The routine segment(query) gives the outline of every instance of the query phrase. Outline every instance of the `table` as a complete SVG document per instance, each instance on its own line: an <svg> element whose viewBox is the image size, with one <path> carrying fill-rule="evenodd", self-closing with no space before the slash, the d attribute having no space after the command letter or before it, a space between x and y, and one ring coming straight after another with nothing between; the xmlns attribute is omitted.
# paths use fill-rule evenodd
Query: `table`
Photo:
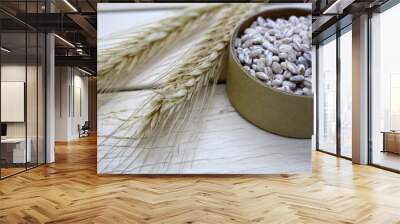
<svg viewBox="0 0 400 224"><path fill-rule="evenodd" d="M383 134L383 148L382 152L390 152L398 154L400 154L400 131L384 131L380 132Z"/></svg>

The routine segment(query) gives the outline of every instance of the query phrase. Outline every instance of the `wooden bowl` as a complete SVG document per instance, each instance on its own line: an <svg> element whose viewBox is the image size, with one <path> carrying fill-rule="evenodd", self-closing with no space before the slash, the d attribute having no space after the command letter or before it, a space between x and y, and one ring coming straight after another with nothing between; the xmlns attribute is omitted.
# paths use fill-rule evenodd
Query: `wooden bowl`
<svg viewBox="0 0 400 224"><path fill-rule="evenodd" d="M237 36L241 36L246 28L250 27L251 23L259 16L272 19L283 18L288 19L291 15L300 16L308 16L312 11L302 8L298 8L284 7L286 8L269 9L265 10L250 17L240 24L234 33L230 41L229 54L227 73L227 90L229 99L237 111L246 119L257 126L269 132L283 136L297 138L311 138L313 131L313 96L308 96L296 95L278 90L268 86L244 70L234 50L233 42Z"/></svg>

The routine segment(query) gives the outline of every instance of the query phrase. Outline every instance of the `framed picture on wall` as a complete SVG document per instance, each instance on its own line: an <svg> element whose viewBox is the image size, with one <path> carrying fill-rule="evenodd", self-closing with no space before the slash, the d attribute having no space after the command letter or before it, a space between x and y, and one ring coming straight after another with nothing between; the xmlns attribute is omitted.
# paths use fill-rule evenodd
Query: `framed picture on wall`
<svg viewBox="0 0 400 224"><path fill-rule="evenodd" d="M15 82L1 82L1 122L24 122L24 115L25 109L24 111L25 91L25 82L13 81Z"/></svg>

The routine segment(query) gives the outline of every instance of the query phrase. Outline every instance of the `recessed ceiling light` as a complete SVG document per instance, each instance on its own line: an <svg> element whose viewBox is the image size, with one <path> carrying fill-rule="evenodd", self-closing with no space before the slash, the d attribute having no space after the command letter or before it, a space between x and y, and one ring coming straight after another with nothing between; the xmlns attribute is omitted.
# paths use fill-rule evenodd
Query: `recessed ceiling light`
<svg viewBox="0 0 400 224"><path fill-rule="evenodd" d="M325 10L324 10L323 14L342 14L344 9L354 2L356 0L337 0L332 4Z"/></svg>
<svg viewBox="0 0 400 224"><path fill-rule="evenodd" d="M7 53L10 53L12 51L4 47L1 47L1 49L0 47L1 51L3 51Z"/></svg>
<svg viewBox="0 0 400 224"><path fill-rule="evenodd" d="M60 36L56 34L53 35L65 43L73 48L75 48L75 45L74 45L70 42Z"/></svg>
<svg viewBox="0 0 400 224"><path fill-rule="evenodd" d="M73 11L78 12L78 11L68 0L64 0L64 1Z"/></svg>
<svg viewBox="0 0 400 224"><path fill-rule="evenodd" d="M79 70L84 73L89 75L90 76L93 74L89 72L78 67L78 71Z"/></svg>

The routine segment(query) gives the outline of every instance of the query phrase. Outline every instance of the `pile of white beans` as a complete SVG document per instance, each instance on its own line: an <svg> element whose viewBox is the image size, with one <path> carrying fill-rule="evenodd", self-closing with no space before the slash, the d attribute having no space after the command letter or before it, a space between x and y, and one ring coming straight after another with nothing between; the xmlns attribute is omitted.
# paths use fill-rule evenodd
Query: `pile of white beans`
<svg viewBox="0 0 400 224"><path fill-rule="evenodd" d="M312 95L312 77L311 62L312 58L311 49L311 33L312 21L311 16L303 17L291 16L288 20L279 18L275 20L258 17L249 28L245 29L244 34L234 40L234 47L238 58L246 71L263 82L267 85L280 90L298 95Z"/></svg>

